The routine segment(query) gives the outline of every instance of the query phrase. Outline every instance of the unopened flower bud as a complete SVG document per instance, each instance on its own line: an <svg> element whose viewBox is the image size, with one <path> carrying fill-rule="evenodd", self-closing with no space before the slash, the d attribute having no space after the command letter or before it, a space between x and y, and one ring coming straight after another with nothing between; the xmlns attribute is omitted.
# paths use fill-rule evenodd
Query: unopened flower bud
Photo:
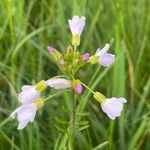
<svg viewBox="0 0 150 150"><path fill-rule="evenodd" d="M89 53L84 53L82 56L82 60L85 61L89 60Z"/></svg>
<svg viewBox="0 0 150 150"><path fill-rule="evenodd" d="M47 47L48 51L48 52L53 53L56 49L50 46Z"/></svg>
<svg viewBox="0 0 150 150"><path fill-rule="evenodd" d="M80 94L82 93L83 89L81 84L77 84L74 88L75 91Z"/></svg>
<svg viewBox="0 0 150 150"><path fill-rule="evenodd" d="M48 46L48 50L52 56L56 61L59 61L62 57L62 56L55 48Z"/></svg>
<svg viewBox="0 0 150 150"><path fill-rule="evenodd" d="M73 80L72 82L72 86L75 91L79 94L81 94L83 90L82 86L80 82L80 80L76 79L78 80Z"/></svg>

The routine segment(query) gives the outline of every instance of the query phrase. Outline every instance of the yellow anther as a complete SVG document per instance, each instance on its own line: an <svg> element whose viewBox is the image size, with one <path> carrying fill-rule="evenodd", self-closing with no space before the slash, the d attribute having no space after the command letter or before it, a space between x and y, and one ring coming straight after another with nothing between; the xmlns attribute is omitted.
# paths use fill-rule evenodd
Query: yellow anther
<svg viewBox="0 0 150 150"><path fill-rule="evenodd" d="M95 55L94 55L90 57L88 61L89 63L94 64L98 63L99 59L99 57Z"/></svg>
<svg viewBox="0 0 150 150"><path fill-rule="evenodd" d="M79 46L80 44L80 36L78 35L73 35L72 40L72 45L75 46Z"/></svg>
<svg viewBox="0 0 150 150"><path fill-rule="evenodd" d="M35 102L34 100L34 105L39 109L44 106L44 100L41 98L37 99Z"/></svg>
<svg viewBox="0 0 150 150"><path fill-rule="evenodd" d="M36 84L36 87L35 87L38 92L41 92L45 90L47 86L44 80L43 80Z"/></svg>
<svg viewBox="0 0 150 150"><path fill-rule="evenodd" d="M95 92L94 96L94 100L95 98L98 102L103 103L106 99L106 97L102 94L99 92Z"/></svg>

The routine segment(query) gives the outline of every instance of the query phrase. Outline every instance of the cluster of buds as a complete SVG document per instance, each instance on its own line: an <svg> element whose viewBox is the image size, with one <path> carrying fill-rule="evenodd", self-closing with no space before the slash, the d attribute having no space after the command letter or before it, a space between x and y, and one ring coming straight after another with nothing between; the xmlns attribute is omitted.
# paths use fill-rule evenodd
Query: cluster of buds
<svg viewBox="0 0 150 150"><path fill-rule="evenodd" d="M41 96L41 92L43 92L46 88L63 89L70 88L68 89L74 90L77 94L81 94L83 91L83 86L92 92L94 99L98 101L101 105L102 110L107 114L109 118L114 119L120 116L122 111L123 105L126 101L126 99L121 97L122 98L117 98L113 97L111 98L107 98L101 93L97 91L93 91L85 84L78 79L75 78L75 74L76 75L78 70L83 66L87 64L97 64L107 67L109 67L114 63L115 59L115 55L108 53L109 47L110 47L108 43L106 44L105 45L102 49L98 48L95 54L90 56L90 54L88 53L80 54L77 47L81 44L80 43L81 35L85 26L85 22L86 18L84 17L79 18L78 16L73 16L72 20L68 20L70 29L72 34L72 45L69 45L66 50L66 52L63 56L58 50L50 46L48 46L48 51L59 67L64 74L65 75L59 75L50 79L46 80L48 81L43 80L33 86L27 85L22 86L22 90L18 95L18 99L21 103L21 106L16 109L16 110L12 112L10 116L15 119L16 113L19 122L18 129L23 129L29 122L33 122L34 119L36 114L36 111L44 105L44 100Z"/></svg>

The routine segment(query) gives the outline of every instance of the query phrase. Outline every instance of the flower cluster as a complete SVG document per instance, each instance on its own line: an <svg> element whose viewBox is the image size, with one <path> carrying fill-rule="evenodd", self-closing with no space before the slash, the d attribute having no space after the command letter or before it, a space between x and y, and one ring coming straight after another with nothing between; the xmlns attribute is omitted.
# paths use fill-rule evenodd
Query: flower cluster
<svg viewBox="0 0 150 150"><path fill-rule="evenodd" d="M78 70L83 66L87 64L98 64L107 67L109 67L114 63L115 59L115 55L108 53L108 52L110 45L107 43L102 49L98 48L95 54L90 56L90 54L88 53L80 54L77 48L80 45L81 35L85 26L85 22L86 18L84 17L79 18L78 16L74 16L70 21L70 19L68 20L70 29L72 34L72 44L67 47L66 52L63 56L59 51L54 48L50 46L47 48L50 55L58 65L60 69L64 74L65 75L59 75L55 77L48 79L47 81L43 80L38 83L37 84L32 86L30 85L26 85L22 86L21 90L22 90L18 95L18 99L21 104L18 108L13 111L10 116L14 119L17 114L18 123L19 121L18 129L23 129L29 122L33 122L34 119L36 114L36 111L44 105L45 99L41 98L41 93L47 88L53 88L57 90L60 89L64 89L68 88L74 91L78 94L81 94L83 91L83 86L92 92L94 99L98 101L101 105L102 110L107 114L109 118L114 119L120 116L123 107L123 103L127 102L125 98L117 98L113 97L111 98L107 98L101 93L97 91L93 91L85 84L78 79L74 78Z"/></svg>

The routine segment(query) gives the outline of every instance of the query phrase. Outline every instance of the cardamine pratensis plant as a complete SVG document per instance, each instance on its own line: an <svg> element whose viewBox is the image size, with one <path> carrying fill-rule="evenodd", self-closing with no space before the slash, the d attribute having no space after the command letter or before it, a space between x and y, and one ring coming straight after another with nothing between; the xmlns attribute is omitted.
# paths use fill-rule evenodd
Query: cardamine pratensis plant
<svg viewBox="0 0 150 150"><path fill-rule="evenodd" d="M70 116L70 121L68 122L67 131L69 137L68 146L73 150L73 143L75 136L78 127L76 123L76 105L77 101L76 96L83 93L83 87L87 88L93 95L94 99L99 102L104 113L106 113L109 118L114 120L115 118L120 116L123 108L123 103L127 102L125 98L122 97L118 98L114 97L108 98L98 91L94 91L84 83L80 80L75 78L77 71L83 66L89 64L98 64L106 67L110 67L114 63L115 59L115 55L108 53L109 45L110 44L106 44L102 49L98 48L95 54L90 57L89 53L80 54L78 50L78 46L80 45L80 37L84 28L85 24L85 17L80 18L77 16L73 16L72 20L68 20L70 29L72 34L72 45L73 46L69 45L64 56L58 51L54 48L48 45L48 51L53 59L54 59L63 73L64 74L53 77L47 80L43 80L39 82L35 85L26 85L22 86L21 91L18 95L18 99L22 105L13 111L10 116L15 119L16 114L19 123L18 128L20 130L26 127L29 122L33 122L35 118L36 113L38 109L44 106L45 101L49 100L50 98L54 97L64 91L65 88L72 92L73 96L71 102L72 100L72 106ZM51 87L57 90L64 89L55 94L51 95L44 99L40 97L41 93L47 88Z"/></svg>

